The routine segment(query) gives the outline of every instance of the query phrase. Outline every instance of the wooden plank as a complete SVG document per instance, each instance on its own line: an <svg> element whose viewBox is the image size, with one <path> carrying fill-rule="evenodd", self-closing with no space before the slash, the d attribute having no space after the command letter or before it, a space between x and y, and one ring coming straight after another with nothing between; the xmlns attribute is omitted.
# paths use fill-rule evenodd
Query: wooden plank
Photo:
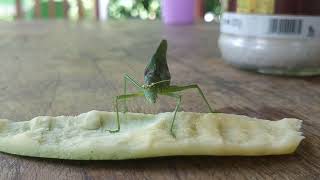
<svg viewBox="0 0 320 180"><path fill-rule="evenodd" d="M249 115L249 116L276 120L285 117L294 117L305 120L303 130L305 138L295 155L259 157L175 157L120 161L72 161L29 158L0 153L0 179L54 179L78 179L220 179L289 179L318 179L320 175L320 122L320 77L296 78L269 76L239 70L231 67L221 61L217 43L219 27L213 24L199 24L192 26L165 26L160 22L125 21L121 22L109 22L104 24L88 23L71 24L59 21L50 22L39 21L35 22L0 23L0 32L2 36L0 52L0 118L25 120L42 115L74 115L94 109L112 111L112 98L123 91L123 74L128 73L135 77L139 82L143 82L143 71L148 59L162 37L166 37L169 43L168 56L169 67L171 71L173 84L199 84L210 102L218 112L224 112ZM173 110L176 101L160 96L159 102L153 106L146 105L142 99L128 102L129 111L153 113ZM186 111L207 112L206 106L194 91L184 92L182 110ZM131 87L131 92L136 90Z"/></svg>

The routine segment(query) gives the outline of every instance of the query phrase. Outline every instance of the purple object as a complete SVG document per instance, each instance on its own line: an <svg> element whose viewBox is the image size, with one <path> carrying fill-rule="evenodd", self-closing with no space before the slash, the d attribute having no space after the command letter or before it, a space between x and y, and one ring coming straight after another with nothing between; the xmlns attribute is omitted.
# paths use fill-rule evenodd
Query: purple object
<svg viewBox="0 0 320 180"><path fill-rule="evenodd" d="M191 24L195 21L194 20L195 0L161 0L162 10L162 17L165 24Z"/></svg>

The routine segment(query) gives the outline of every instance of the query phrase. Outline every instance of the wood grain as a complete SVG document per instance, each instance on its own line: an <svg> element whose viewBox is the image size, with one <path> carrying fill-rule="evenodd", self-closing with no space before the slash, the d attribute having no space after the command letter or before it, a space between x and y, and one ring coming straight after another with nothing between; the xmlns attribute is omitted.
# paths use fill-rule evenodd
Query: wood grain
<svg viewBox="0 0 320 180"><path fill-rule="evenodd" d="M293 117L305 120L303 130L306 138L294 155L259 157L176 157L123 161L72 161L19 157L0 153L0 180L15 179L120 179L289 179L318 179L320 175L320 77L296 78L269 76L234 69L221 61L217 46L218 26L211 24L201 24L190 26L164 26L159 22L142 22L138 21L110 22L106 24L84 22L80 23L73 23L62 21L49 22L36 21L32 22L0 23L0 117L18 120L26 120L39 115L74 115L94 109L112 111L112 98L122 92L122 73L129 73L142 82L144 68L148 59L162 37L168 38L169 44L168 60L174 84L198 83L204 91L210 102L219 112L242 114L260 118L275 119L286 117ZM130 110L137 112L155 112L172 111L175 100L162 97L158 104L152 107L146 106L142 98L130 104ZM186 111L207 112L206 106L194 91L185 92L182 109Z"/></svg>

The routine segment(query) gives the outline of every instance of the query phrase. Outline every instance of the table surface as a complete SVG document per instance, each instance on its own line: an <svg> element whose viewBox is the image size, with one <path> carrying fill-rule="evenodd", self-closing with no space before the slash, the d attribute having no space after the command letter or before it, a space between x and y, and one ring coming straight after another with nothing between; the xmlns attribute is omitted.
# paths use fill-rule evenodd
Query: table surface
<svg viewBox="0 0 320 180"><path fill-rule="evenodd" d="M39 115L75 115L94 109L98 110L113 111L112 98L122 92L123 84L123 74L127 72L142 82L144 68L149 58L162 38L167 38L169 43L168 58L173 84L184 84L197 83L202 88L210 102L218 112L241 114L256 117L276 120L286 117L292 117L304 120L302 131L306 137L295 154L282 156L250 157L210 157L206 156L171 157L118 161L76 161L29 158L0 153L0 179L104 179L108 178L117 179L255 179L317 179L320 175L320 77L302 78L294 78L263 75L239 70L226 65L221 59L217 46L218 26L214 24L198 24L190 26L164 26L159 22L123 21L100 24L92 22L73 23L61 21L44 22L43 21L28 22L0 23L0 117L19 121L28 120ZM150 106L141 99L130 101L130 111L151 113L173 111L175 100L163 97L156 105ZM183 95L182 111L206 112L207 108L195 91L188 91Z"/></svg>

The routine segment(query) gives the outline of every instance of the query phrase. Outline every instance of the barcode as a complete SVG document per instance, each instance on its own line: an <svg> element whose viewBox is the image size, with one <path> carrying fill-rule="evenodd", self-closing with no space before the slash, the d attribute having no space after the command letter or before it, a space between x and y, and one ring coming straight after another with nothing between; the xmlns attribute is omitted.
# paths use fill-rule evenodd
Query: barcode
<svg viewBox="0 0 320 180"><path fill-rule="evenodd" d="M272 34L292 34L296 35L297 34L301 34L302 30L303 21L300 19L271 19L270 22L270 27L269 32Z"/></svg>

